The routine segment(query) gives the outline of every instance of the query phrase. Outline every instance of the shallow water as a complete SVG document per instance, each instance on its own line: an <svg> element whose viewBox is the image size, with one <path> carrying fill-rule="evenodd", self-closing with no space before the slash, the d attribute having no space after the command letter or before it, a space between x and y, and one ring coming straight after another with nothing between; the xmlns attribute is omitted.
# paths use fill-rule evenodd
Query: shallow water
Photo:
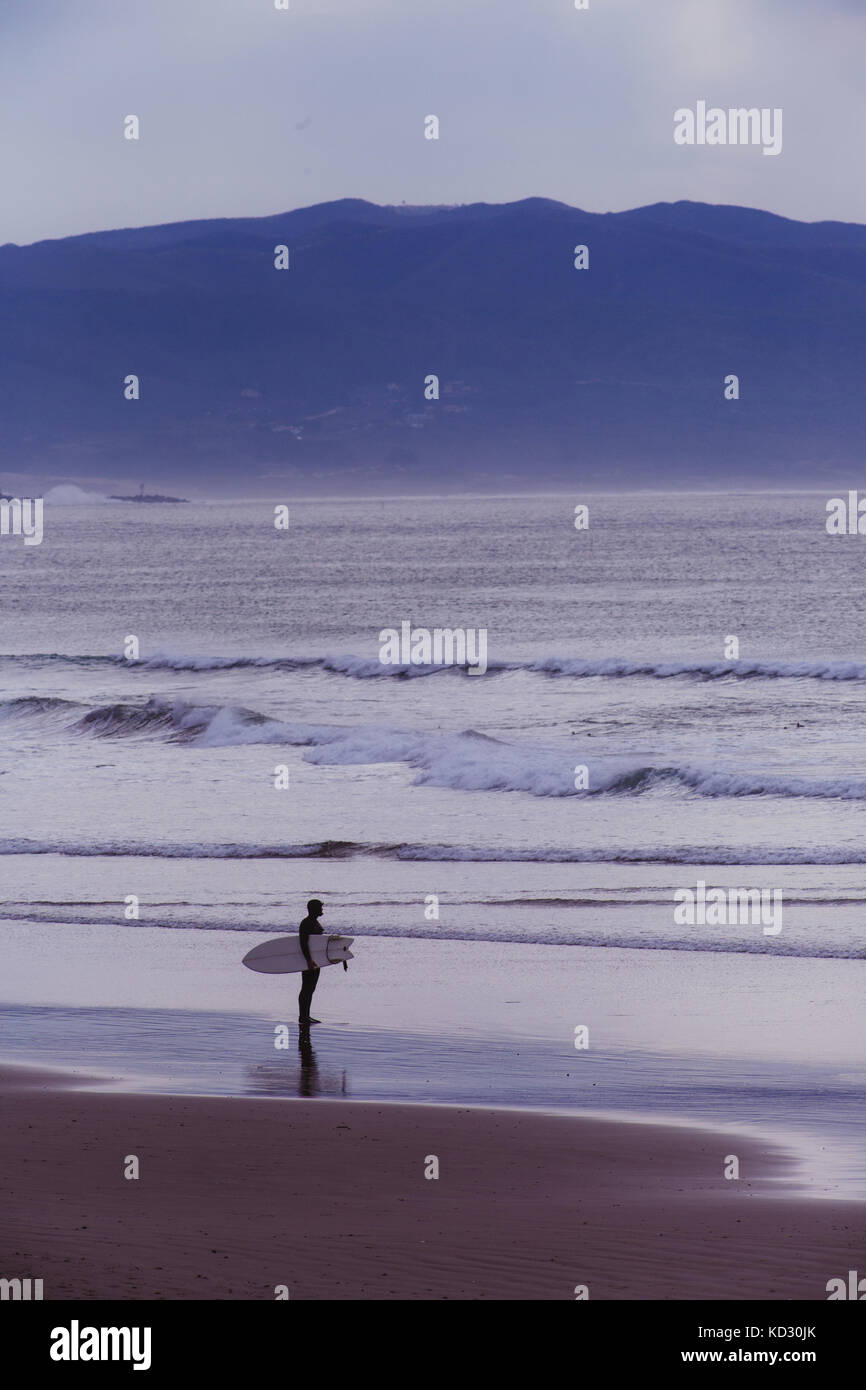
<svg viewBox="0 0 866 1390"><path fill-rule="evenodd" d="M866 603L858 538L827 537L821 495L590 497L590 531L573 531L574 497L293 502L291 531L277 534L268 503L48 509L42 547L0 546L4 603L0 619L0 922L5 1020L0 1055L52 1059L93 1050L93 1028L122 1071L250 1090L298 1083L297 1056L261 1059L252 1044L270 1011L293 1013L293 985L264 984L237 965L255 934L295 929L310 895L326 901L325 927L360 938L351 976L321 982L317 1005L352 1028L316 1035L323 1076L347 1078L353 1093L511 1104L572 1104L573 1028L589 1025L595 1086L614 1110L808 1128L812 1148L856 1142L852 1100L866 1077L863 1019L866 670L862 642ZM484 676L383 667L378 659L380 630L401 624L487 629L490 666ZM781 931L768 935L759 920L684 923L674 916L674 893L698 885L781 893ZM189 1057L191 1018L207 1018L201 1052ZM121 656L131 633L141 641L138 662ZM855 1182L847 1157L832 1181ZM723 656L729 636L739 637L739 659ZM130 895L138 898L139 919L123 919ZM288 789L274 789L276 767L288 769Z"/></svg>

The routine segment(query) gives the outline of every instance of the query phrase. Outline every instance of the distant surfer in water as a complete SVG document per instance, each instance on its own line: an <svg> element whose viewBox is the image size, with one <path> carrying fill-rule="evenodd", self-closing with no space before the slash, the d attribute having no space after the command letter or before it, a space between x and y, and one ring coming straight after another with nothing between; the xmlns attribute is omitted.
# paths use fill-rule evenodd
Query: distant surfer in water
<svg viewBox="0 0 866 1390"><path fill-rule="evenodd" d="M323 934L323 930L318 921L324 910L322 902L316 898L307 902L307 917L300 923L299 932L301 949L309 967L302 972L302 985L299 995L299 1026L305 1027L321 1021L310 1016L312 998L318 982L320 969L313 961L309 947L309 936L316 934Z"/></svg>

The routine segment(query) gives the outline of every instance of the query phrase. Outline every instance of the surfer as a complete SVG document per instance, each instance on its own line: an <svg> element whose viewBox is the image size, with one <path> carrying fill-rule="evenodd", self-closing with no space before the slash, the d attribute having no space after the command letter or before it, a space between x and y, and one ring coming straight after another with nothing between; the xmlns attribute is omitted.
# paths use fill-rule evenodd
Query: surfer
<svg viewBox="0 0 866 1390"><path fill-rule="evenodd" d="M318 922L324 911L322 902L316 898L307 902L307 917L300 923L299 932L301 949L309 967L302 972L302 984L299 996L299 1026L304 1027L321 1021L310 1016L310 1009L313 995L319 978L320 968L315 965L309 950L309 937L314 934L323 934L323 929Z"/></svg>

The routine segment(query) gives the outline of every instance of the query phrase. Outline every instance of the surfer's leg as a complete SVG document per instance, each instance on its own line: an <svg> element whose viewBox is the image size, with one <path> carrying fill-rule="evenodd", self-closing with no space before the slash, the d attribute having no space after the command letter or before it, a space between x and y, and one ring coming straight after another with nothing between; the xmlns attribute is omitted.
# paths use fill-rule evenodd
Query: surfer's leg
<svg viewBox="0 0 866 1390"><path fill-rule="evenodd" d="M309 1020L312 997L316 987L320 971L317 966L313 969L302 972L302 985L299 995L299 1021L303 1022Z"/></svg>
<svg viewBox="0 0 866 1390"><path fill-rule="evenodd" d="M299 1021L303 1022L309 1017L311 996L311 991L309 987L309 977L311 972L308 970L302 972L302 983L298 998L299 1016Z"/></svg>

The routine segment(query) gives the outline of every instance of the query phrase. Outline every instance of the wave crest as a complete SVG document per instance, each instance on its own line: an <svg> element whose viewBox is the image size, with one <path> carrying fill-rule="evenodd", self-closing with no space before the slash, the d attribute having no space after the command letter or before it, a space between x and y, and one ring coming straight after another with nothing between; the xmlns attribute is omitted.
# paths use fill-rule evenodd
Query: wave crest
<svg viewBox="0 0 866 1390"><path fill-rule="evenodd" d="M473 680L491 679L508 671L577 679L642 677L655 679L688 678L698 680L745 679L808 679L832 681L866 681L866 663L846 660L782 661L769 660L641 661L620 657L576 658L553 655L533 661L489 661L485 673L472 675ZM415 666L383 665L377 657L350 655L302 656L235 656L221 657L165 654L161 652L134 662L117 655L79 655L44 653L0 656L0 663L53 664L118 667L148 671L205 672L244 670L294 671L312 668L353 679L390 679L401 680L438 675L467 676L468 667L448 665Z"/></svg>
<svg viewBox="0 0 866 1390"><path fill-rule="evenodd" d="M866 863L866 851L825 847L792 850L766 847L683 845L655 847L620 847L615 849L534 847L530 848L375 842L329 840L289 844L177 842L152 842L129 840L107 840L102 843L5 837L0 840L0 856L53 854L70 857L132 857L178 859L348 859L362 857L412 862L580 864L584 863L675 866L740 866L857 865Z"/></svg>
<svg viewBox="0 0 866 1390"><path fill-rule="evenodd" d="M588 787L575 786L576 750L568 745L511 744L472 729L452 734L422 733L379 726L325 726L281 721L240 705L202 705L153 697L144 704L118 703L85 709L73 702L30 697L0 704L0 716L67 718L68 728L75 734L106 738L156 737L206 748L270 744L306 748L305 759L313 764L339 766L406 764L416 772L415 785L455 790L522 793L540 798L640 796L677 788L703 798L797 798L866 801L866 779L845 777L809 778L784 773L686 765L652 765L609 754L592 760Z"/></svg>

